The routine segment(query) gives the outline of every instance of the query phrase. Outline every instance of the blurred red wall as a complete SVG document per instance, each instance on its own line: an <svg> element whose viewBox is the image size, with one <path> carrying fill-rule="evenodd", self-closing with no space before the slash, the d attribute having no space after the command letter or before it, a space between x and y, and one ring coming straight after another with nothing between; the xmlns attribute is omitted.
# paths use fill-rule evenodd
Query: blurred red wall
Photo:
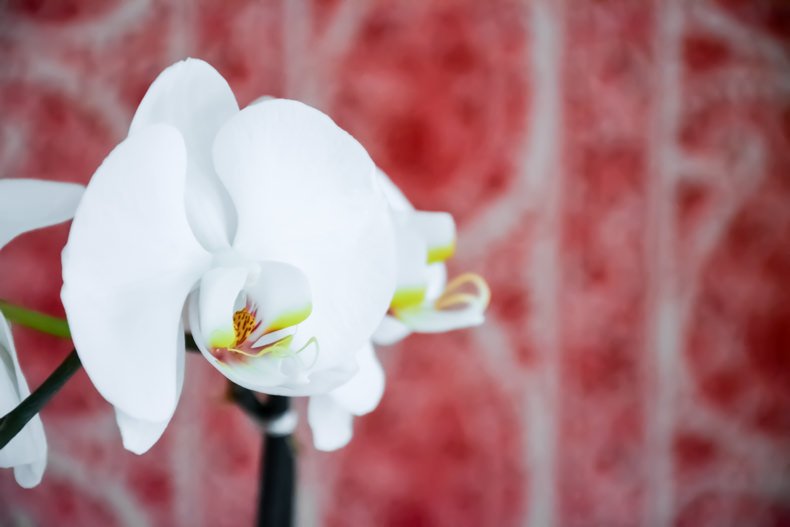
<svg viewBox="0 0 790 527"><path fill-rule="evenodd" d="M479 271L489 279L494 296L486 326L439 336L415 336L381 352L389 386L378 411L357 421L354 441L339 453L314 452L307 427L300 428L299 525L356 526L790 526L790 9L785 2L479 1L314 1L7 0L0 5L0 177L29 177L86 183L106 154L124 137L134 109L155 75L172 62L190 56L206 59L228 79L242 106L264 94L298 99L322 109L357 138L421 209L451 211L459 224L459 249L450 272ZM0 472L0 525L252 525L256 496L260 433L224 396L224 379L199 356L189 356L184 394L172 423L158 444L141 458L123 450L110 408L81 372L42 414L51 452L42 485L28 491L17 488L10 470ZM23 235L0 253L0 296L59 316L60 253L68 226ZM22 363L32 385L40 383L69 350L69 343L16 329Z"/></svg>

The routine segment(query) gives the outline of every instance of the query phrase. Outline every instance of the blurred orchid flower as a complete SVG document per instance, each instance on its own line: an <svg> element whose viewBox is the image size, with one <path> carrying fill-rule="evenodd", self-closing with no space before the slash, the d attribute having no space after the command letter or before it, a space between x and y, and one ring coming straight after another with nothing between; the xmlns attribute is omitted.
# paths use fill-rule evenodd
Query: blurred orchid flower
<svg viewBox="0 0 790 527"><path fill-rule="evenodd" d="M75 218L63 257L64 284L62 296L75 345L86 371L99 391L114 406L126 449L143 454L158 440L174 412L184 379L184 316L204 357L230 380L251 390L277 395L309 395L325 393L350 379L357 370L355 351L367 343L387 309L396 282L394 235L384 196L376 182L374 164L360 144L319 111L294 101L271 99L240 110L226 81L208 63L191 59L168 67L149 88L134 116L129 136L112 151L92 178Z"/></svg>
<svg viewBox="0 0 790 527"><path fill-rule="evenodd" d="M442 332L481 324L490 298L489 288L484 279L473 273L462 274L447 284L444 261L453 255L455 246L455 226L452 217L446 213L416 211L402 193L383 172L378 171L379 182L388 200L396 230L398 269L397 289L391 301L389 310L373 336L373 342L384 345L395 343L414 331L429 333ZM360 369L350 381L327 394L310 397L308 416L315 447L320 450L334 450L344 446L351 440L353 416L360 416L375 409L383 395L384 375L372 345L368 344L358 351Z"/></svg>
<svg viewBox="0 0 790 527"><path fill-rule="evenodd" d="M85 188L76 184L52 182L28 179L0 179L0 249L17 236L25 232L63 222L71 218ZM25 426L0 452L0 468L14 467L15 479L21 487L30 488L40 484L46 463L47 446L41 419L37 414ZM20 367L10 328L4 316L0 312L0 415L4 415L12 410L31 393Z"/></svg>
<svg viewBox="0 0 790 527"><path fill-rule="evenodd" d="M465 273L448 282L445 261L453 255L455 248L455 225L452 217L449 213L417 211L399 190L383 172L378 171L379 182L387 197L392 213L395 226L398 264L397 288L387 313L373 337L375 343L385 345L395 343L413 332L434 333L474 326L483 323L485 311L490 300L490 289L482 277L473 273Z"/></svg>

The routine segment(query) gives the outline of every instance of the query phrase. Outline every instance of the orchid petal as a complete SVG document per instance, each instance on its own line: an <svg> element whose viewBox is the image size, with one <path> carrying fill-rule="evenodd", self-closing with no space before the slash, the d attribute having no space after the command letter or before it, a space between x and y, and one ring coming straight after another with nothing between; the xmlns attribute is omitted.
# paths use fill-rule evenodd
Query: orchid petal
<svg viewBox="0 0 790 527"><path fill-rule="evenodd" d="M42 423L39 415L35 415L9 443L0 450L0 467L13 467L17 483L24 488L36 487L41 480L46 463L47 453L47 446ZM0 312L0 415L4 415L13 409L31 393L19 364L10 329L6 320Z"/></svg>
<svg viewBox="0 0 790 527"><path fill-rule="evenodd" d="M130 135L153 124L161 123L172 125L181 132L186 146L187 158L186 212L196 237L208 250L216 250L229 247L236 225L236 217L229 195L214 172L211 149L214 138L221 125L240 110L228 83L214 68L202 60L188 59L166 68L152 84L137 109L130 128Z"/></svg>
<svg viewBox="0 0 790 527"><path fill-rule="evenodd" d="M30 179L0 179L0 248L22 233L32 230L64 222L72 217L75 211L84 191L84 187L77 184L46 181Z"/></svg>
<svg viewBox="0 0 790 527"><path fill-rule="evenodd" d="M427 333L436 333L443 332L480 325L485 321L484 309L470 304L466 309L454 311L443 311L423 306L399 311L397 316L400 321L414 332Z"/></svg>
<svg viewBox="0 0 790 527"><path fill-rule="evenodd" d="M374 165L362 147L321 112L295 101L270 100L245 108L221 128L214 145L215 165L236 206L239 221L233 248L257 261L276 260L294 265L307 276L312 294L313 314L299 326L299 335L315 337L320 345L320 353L310 375L309 384L283 386L281 391L291 395L310 395L320 385L325 387L348 380L339 374L350 354L368 340L386 311L394 290L395 265L392 228L384 198L374 179Z"/></svg>
<svg viewBox="0 0 790 527"><path fill-rule="evenodd" d="M452 256L455 250L455 224L453 218L449 213L439 212L435 212L413 211L410 216L410 227L420 235L425 241L428 247L427 262L429 264L445 261Z"/></svg>
<svg viewBox="0 0 790 527"><path fill-rule="evenodd" d="M310 398L308 410L308 419L313 433L314 443L318 450L331 451L345 446L352 438L352 415L360 416L373 411L380 401L383 394L385 380L383 370L376 357L374 347L368 342L358 351L356 356L359 367L358 371L349 381L325 395L318 395Z"/></svg>
<svg viewBox="0 0 790 527"><path fill-rule="evenodd" d="M252 106L263 102L270 101L275 99L275 97L267 95L262 95L249 103L248 106Z"/></svg>
<svg viewBox="0 0 790 527"><path fill-rule="evenodd" d="M356 355L359 371L347 382L329 393L334 400L355 416L361 416L374 410L378 405L384 392L385 382L384 372L376 356L373 345L369 343L361 348Z"/></svg>
<svg viewBox="0 0 790 527"><path fill-rule="evenodd" d="M341 406L330 395L315 395L310 398L308 409L308 421L312 431L314 445L317 450L326 451L333 451L346 445L351 439L353 435L353 415Z"/></svg>
<svg viewBox="0 0 790 527"><path fill-rule="evenodd" d="M445 288L447 281L447 276L446 265L443 263L435 263L427 266L426 273L427 282L426 297L429 299L436 299L441 295Z"/></svg>
<svg viewBox="0 0 790 527"><path fill-rule="evenodd" d="M211 347L220 346L229 347L235 339L234 331L233 316L236 310L241 308L237 304L238 297L247 281L248 269L244 267L230 267L228 268L214 268L204 274L201 278L199 301L199 308L201 327L203 331L203 337Z"/></svg>
<svg viewBox="0 0 790 527"><path fill-rule="evenodd" d="M168 125L154 125L132 135L115 148L96 172L75 215L68 242L63 252L64 285L61 295L75 345L86 371L100 393L120 411L134 418L155 422L170 419L178 399L178 370L180 361L179 330L182 309L189 291L210 263L210 256L195 239L187 221L183 199L186 165L185 147L178 131Z"/></svg>
<svg viewBox="0 0 790 527"><path fill-rule="evenodd" d="M402 212L393 214L396 237L398 272L397 270L397 287L389 305L394 309L399 309L419 305L425 300L427 286L426 263L428 250L423 238L410 228L409 219L413 213Z"/></svg>
<svg viewBox="0 0 790 527"><path fill-rule="evenodd" d="M394 211L413 211L414 207L412 205L402 192L390 179L384 172L379 169L377 169L376 179L385 196L390 207Z"/></svg>
<svg viewBox="0 0 790 527"><path fill-rule="evenodd" d="M136 454L140 455L148 451L161 437L170 421L170 418L156 422L135 418L117 408L116 409L116 421L121 433L124 448Z"/></svg>
<svg viewBox="0 0 790 527"><path fill-rule="evenodd" d="M256 281L249 285L245 290L251 302L257 307L258 317L264 324L264 333L268 333L299 324L311 314L312 306L310 285L306 276L295 266L283 262L267 261L260 264L260 274Z"/></svg>
<svg viewBox="0 0 790 527"><path fill-rule="evenodd" d="M383 319L372 337L372 341L376 344L383 345L391 345L396 343L408 336L412 332L410 328L393 316L387 315Z"/></svg>
<svg viewBox="0 0 790 527"><path fill-rule="evenodd" d="M121 432L124 448L136 454L140 455L146 452L159 440L170 421L172 416L160 421L150 421L136 418L116 408L116 421ZM177 391L176 398L179 398L183 387L185 364L185 349L184 328L182 323L179 333L179 349L177 353Z"/></svg>

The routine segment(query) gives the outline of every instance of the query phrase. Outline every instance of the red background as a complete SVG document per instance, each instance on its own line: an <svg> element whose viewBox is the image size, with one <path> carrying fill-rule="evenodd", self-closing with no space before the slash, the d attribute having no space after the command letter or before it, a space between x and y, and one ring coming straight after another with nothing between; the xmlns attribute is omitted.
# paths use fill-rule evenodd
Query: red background
<svg viewBox="0 0 790 527"><path fill-rule="evenodd" d="M86 183L103 158L125 135L131 116L148 85L164 67L186 56L205 58L228 79L242 106L263 94L299 99L324 110L359 140L420 208L453 212L459 226L459 249L450 272L479 271L489 279L494 297L485 326L438 336L417 336L379 353L387 371L387 391L378 411L356 422L354 442L336 454L314 452L307 427L300 428L299 524L335 526L790 526L790 9L777 2L578 2L297 0L212 2L8 0L0 6L0 177L30 177ZM9 470L0 472L0 525L252 525L260 438L254 426L224 398L224 379L199 356L189 356L182 401L161 442L140 458L123 450L111 411L82 371L42 413L51 453L42 485L32 490L18 489ZM60 252L68 233L66 225L22 236L0 254L0 297L59 315ZM17 328L17 344L30 383L36 386L66 354L70 344Z"/></svg>

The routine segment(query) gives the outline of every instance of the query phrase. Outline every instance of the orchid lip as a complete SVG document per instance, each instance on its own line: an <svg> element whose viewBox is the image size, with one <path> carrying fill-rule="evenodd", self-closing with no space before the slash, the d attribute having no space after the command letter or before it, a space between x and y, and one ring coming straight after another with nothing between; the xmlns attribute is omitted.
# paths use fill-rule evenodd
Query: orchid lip
<svg viewBox="0 0 790 527"><path fill-rule="evenodd" d="M260 317L257 306L248 299L246 305L233 314L233 329L219 329L212 332L209 342L210 353L221 363L244 363L251 359L267 356L282 358L297 355L309 347L315 345L317 358L318 340L313 336L299 348L293 348L293 342L298 324L307 318L311 312L311 304L299 310L284 312L266 325Z"/></svg>
<svg viewBox="0 0 790 527"><path fill-rule="evenodd" d="M431 318L441 314L445 321L440 326L434 326L430 331L436 331L475 325L482 322L482 317L490 301L491 296L489 287L485 280L479 275L474 273L464 273L449 282L439 296L418 302L402 302L399 306L393 301L388 314L401 322L414 331L429 331L426 325ZM402 295L401 299L408 298Z"/></svg>

